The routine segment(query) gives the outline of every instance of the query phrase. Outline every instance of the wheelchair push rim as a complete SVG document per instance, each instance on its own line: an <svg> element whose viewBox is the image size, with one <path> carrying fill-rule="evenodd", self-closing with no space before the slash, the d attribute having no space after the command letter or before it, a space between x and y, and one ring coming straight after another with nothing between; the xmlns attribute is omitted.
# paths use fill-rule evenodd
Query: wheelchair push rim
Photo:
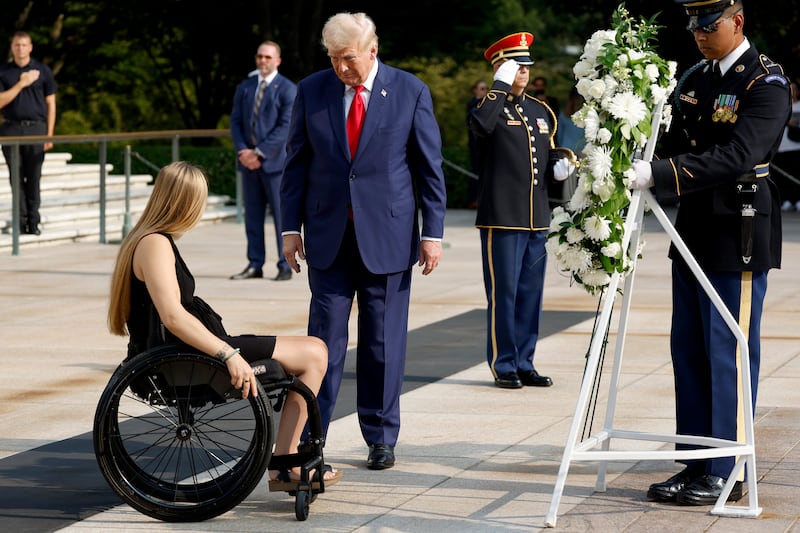
<svg viewBox="0 0 800 533"><path fill-rule="evenodd" d="M143 353L120 366L112 377L102 395L96 411L94 430L95 453L101 470L112 489L127 503L144 514L165 521L202 521L228 511L249 495L262 478L269 462L273 442L272 407L261 387L257 397L243 400L240 391L232 388L226 366L214 358L169 346L165 346Z"/></svg>

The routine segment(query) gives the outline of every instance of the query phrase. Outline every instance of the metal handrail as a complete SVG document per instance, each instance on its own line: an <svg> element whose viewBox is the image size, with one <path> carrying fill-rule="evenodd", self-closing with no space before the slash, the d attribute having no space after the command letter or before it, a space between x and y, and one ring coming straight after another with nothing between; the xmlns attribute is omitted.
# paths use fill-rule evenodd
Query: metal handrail
<svg viewBox="0 0 800 533"><path fill-rule="evenodd" d="M171 139L173 161L179 160L179 147L181 138L223 138L230 137L230 131L217 129L211 130L172 130L137 132L70 135L9 136L0 138L1 143L6 146L11 146L11 159L9 169L11 179L12 217L12 255L19 255L19 190L20 182L19 169L19 145L42 144L46 143L61 144L78 144L99 143L99 152L100 192L99 197L100 215L99 242L104 245L107 241L105 223L106 201L106 171L108 143L130 141L160 139ZM127 146L125 158L126 184L130 183L130 147ZM129 229L130 219L128 194L126 185L126 228Z"/></svg>

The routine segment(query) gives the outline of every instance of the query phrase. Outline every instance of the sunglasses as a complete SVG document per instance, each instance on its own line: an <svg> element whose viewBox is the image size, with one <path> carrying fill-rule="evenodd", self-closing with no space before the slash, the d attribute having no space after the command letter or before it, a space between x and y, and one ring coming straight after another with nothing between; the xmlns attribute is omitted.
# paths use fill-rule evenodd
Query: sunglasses
<svg viewBox="0 0 800 533"><path fill-rule="evenodd" d="M689 24L686 28L689 33L693 34L698 31L708 34L714 33L718 31L720 23L725 20L733 18L737 14L741 11L741 9L736 11L725 17L721 17L714 22L708 25L704 26L698 26L697 23L698 17L691 17Z"/></svg>

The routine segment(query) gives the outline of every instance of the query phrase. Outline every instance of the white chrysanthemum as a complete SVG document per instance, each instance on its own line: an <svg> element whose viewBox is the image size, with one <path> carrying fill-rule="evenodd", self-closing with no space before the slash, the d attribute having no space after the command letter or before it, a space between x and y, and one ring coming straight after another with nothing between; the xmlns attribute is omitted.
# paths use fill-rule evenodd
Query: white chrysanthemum
<svg viewBox="0 0 800 533"><path fill-rule="evenodd" d="M594 142L600 125L600 117L596 110L592 107L588 107L584 119L584 135L586 140L590 142Z"/></svg>
<svg viewBox="0 0 800 533"><path fill-rule="evenodd" d="M590 251L578 246L570 246L562 253L561 257L562 263L567 270L580 273L585 271L591 267L592 263L592 256Z"/></svg>
<svg viewBox="0 0 800 533"><path fill-rule="evenodd" d="M651 82L655 82L658 80L660 73L658 67L654 64L650 63L645 66L645 72L648 78Z"/></svg>
<svg viewBox="0 0 800 533"><path fill-rule="evenodd" d="M590 172L597 179L602 179L612 174L612 168L611 147L605 146L595 146L588 154L586 158Z"/></svg>
<svg viewBox="0 0 800 533"><path fill-rule="evenodd" d="M583 228L587 237L594 241L605 241L611 236L611 221L604 217L596 215L592 215L584 219Z"/></svg>
<svg viewBox="0 0 800 533"><path fill-rule="evenodd" d="M620 243L616 242L612 242L605 246L601 247L601 252L604 256L612 258L617 258L620 256L622 248Z"/></svg>
<svg viewBox="0 0 800 533"><path fill-rule="evenodd" d="M581 279L584 286L600 288L607 286L610 282L610 276L605 270L599 269L591 269L581 274Z"/></svg>
<svg viewBox="0 0 800 533"><path fill-rule="evenodd" d="M576 79L585 78L593 78L597 77L597 72L595 69L595 63L584 59L582 59L577 62L573 68L573 73Z"/></svg>
<svg viewBox="0 0 800 533"><path fill-rule="evenodd" d="M611 140L612 136L611 131L604 127L599 129L596 136L598 143L603 144L607 144Z"/></svg>
<svg viewBox="0 0 800 533"><path fill-rule="evenodd" d="M585 235L583 231L579 228L575 226L570 226L567 230L565 235L568 243L575 244L583 240Z"/></svg>
<svg viewBox="0 0 800 533"><path fill-rule="evenodd" d="M641 98L629 91L625 91L614 96L611 100L607 109L615 118L625 121L630 125L635 126L644 119L647 113L647 107Z"/></svg>

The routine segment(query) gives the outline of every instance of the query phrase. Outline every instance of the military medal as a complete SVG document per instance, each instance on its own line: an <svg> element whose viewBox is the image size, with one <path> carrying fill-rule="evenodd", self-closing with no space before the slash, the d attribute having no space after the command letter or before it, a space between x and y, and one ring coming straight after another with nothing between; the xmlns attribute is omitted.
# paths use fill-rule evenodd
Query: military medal
<svg viewBox="0 0 800 533"><path fill-rule="evenodd" d="M736 108L738 108L738 101L735 95L724 94L720 94L717 99L714 105L714 111L712 115L712 121L717 122L726 122L735 123L738 117L735 112Z"/></svg>

